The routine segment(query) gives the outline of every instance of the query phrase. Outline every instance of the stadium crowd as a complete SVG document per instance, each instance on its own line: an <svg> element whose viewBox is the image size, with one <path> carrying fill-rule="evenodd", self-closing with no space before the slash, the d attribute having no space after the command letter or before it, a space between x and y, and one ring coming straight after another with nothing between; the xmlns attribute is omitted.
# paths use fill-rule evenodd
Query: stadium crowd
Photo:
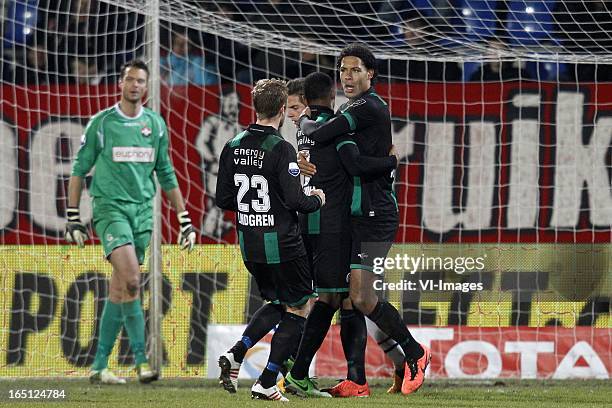
<svg viewBox="0 0 612 408"><path fill-rule="evenodd" d="M421 58L381 60L379 70L382 81L483 81L533 79L556 81L612 81L612 66L604 64L509 61L480 62L425 61L423 56L450 52L457 43L485 44L485 49L502 52L513 47L548 48L580 54L609 54L612 50L612 14L605 1L571 2L539 0L549 13L538 10L525 16L517 11L513 1L441 0L401 0L358 2L331 0L320 2L315 6L307 2L292 2L288 0L229 0L225 1L186 1L218 15L256 29L333 44L357 40L402 54L413 53ZM2 44L0 56L3 81L18 84L40 84L65 83L94 84L117 81L118 68L128 60L145 53L144 16L95 0L40 0L34 8L20 9L14 0L6 2ZM236 81L249 84L266 77L297 78L318 70L333 75L334 56L271 48L250 47L235 40L162 22L161 32L162 78L169 85L204 85ZM492 15L482 15L488 7ZM524 31L531 31L529 37L524 37ZM516 22L521 15L527 20ZM529 29L534 23L537 30Z"/></svg>

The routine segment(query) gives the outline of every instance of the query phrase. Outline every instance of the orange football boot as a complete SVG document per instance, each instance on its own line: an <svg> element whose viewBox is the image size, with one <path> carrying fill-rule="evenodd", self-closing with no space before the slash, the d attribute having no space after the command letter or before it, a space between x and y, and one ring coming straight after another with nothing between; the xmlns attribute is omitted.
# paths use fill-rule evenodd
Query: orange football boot
<svg viewBox="0 0 612 408"><path fill-rule="evenodd" d="M370 390L367 382L363 385L359 385L354 382L347 379L342 381L333 387L329 389L325 390L331 395L338 398L357 397L370 397Z"/></svg>
<svg viewBox="0 0 612 408"><path fill-rule="evenodd" d="M426 370L431 360L431 353L430 349L422 345L421 346L424 352L423 356L417 360L413 360L407 359L404 377L402 383L401 392L406 395L417 391L422 386L424 379Z"/></svg>
<svg viewBox="0 0 612 408"><path fill-rule="evenodd" d="M393 376L393 383L392 385L387 391L388 394L393 394L400 393L402 388L402 386L403 378L401 377L395 372Z"/></svg>

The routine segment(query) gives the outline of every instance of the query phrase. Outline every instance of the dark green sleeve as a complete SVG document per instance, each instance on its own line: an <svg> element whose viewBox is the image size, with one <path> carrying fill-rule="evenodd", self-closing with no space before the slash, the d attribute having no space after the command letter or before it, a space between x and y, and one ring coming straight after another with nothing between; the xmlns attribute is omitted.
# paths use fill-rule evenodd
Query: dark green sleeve
<svg viewBox="0 0 612 408"><path fill-rule="evenodd" d="M336 147L342 164L350 176L359 176L378 175L390 172L397 167L397 160L395 155L380 157L375 157L362 155L359 150L356 143L349 137L345 136L336 140Z"/></svg>
<svg viewBox="0 0 612 408"><path fill-rule="evenodd" d="M155 170L159 183L164 191L168 191L179 186L178 184L173 165L170 159L168 150L169 148L169 138L167 128L164 122L161 118L158 118L160 124L159 143L157 160L155 166Z"/></svg>
<svg viewBox="0 0 612 408"><path fill-rule="evenodd" d="M96 116L90 120L86 127L81 139L81 143L72 168L72 176L84 177L88 174L94 165L98 155L102 149L101 143L99 139L102 138L102 131L100 128L101 119L97 116Z"/></svg>

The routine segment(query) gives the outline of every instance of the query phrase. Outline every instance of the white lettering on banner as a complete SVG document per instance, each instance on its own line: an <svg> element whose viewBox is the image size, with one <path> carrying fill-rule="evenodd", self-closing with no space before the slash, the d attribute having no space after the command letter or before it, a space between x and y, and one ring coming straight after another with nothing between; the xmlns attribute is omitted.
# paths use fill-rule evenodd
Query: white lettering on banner
<svg viewBox="0 0 612 408"><path fill-rule="evenodd" d="M466 230L479 230L489 228L491 224L492 202L495 183L495 159L496 138L494 122L469 122L470 147L469 163L460 163L470 169L468 176L467 188L462 189L462 194L467 194L466 206L462 212L454 214L453 209L454 150L455 124L451 122L437 123L427 123L427 146L425 158L425 170L423 190L423 217L424 225L429 229L437 233L444 233L456 228L460 223Z"/></svg>
<svg viewBox="0 0 612 408"><path fill-rule="evenodd" d="M507 353L520 353L520 379L537 379L537 357L538 353L554 353L554 343L541 341L540 342L520 341L513 342L511 341L506 342L504 351Z"/></svg>
<svg viewBox="0 0 612 408"><path fill-rule="evenodd" d="M0 230L6 228L13 218L14 211L17 209L17 182L18 178L17 173L17 156L16 139L14 134L10 125L3 121L0 121L0 191L3 191L0 195Z"/></svg>
<svg viewBox="0 0 612 408"><path fill-rule="evenodd" d="M402 160L413 154L414 150L414 136L415 124L412 122L406 122L407 118L394 117L392 125L392 140L397 152Z"/></svg>
<svg viewBox="0 0 612 408"><path fill-rule="evenodd" d="M452 165L453 161L454 123L446 122L431 122L427 124L426 150L424 160L423 211L423 221L426 228L441 233L454 229L458 222L458 215L452 213L452 207Z"/></svg>
<svg viewBox="0 0 612 408"><path fill-rule="evenodd" d="M539 147L540 141L539 135L540 125L537 119L531 119L520 117L512 121L512 139L511 152L510 179L507 215L508 219L508 229L527 229L536 227L538 208ZM513 104L518 108L537 108L540 104L540 94L517 94L513 99Z"/></svg>
<svg viewBox="0 0 612 408"><path fill-rule="evenodd" d="M113 147L112 152L114 162L135 162L152 163L154 160L154 148L148 147Z"/></svg>
<svg viewBox="0 0 612 408"><path fill-rule="evenodd" d="M488 342L482 341L465 341L457 344L448 351L445 360L445 367L449 378L463 378L480 379L497 378L501 374L502 366L502 361L500 353L494 345ZM487 368L482 372L474 374L465 373L461 367L461 361L464 355L471 353L477 353L485 356L487 360Z"/></svg>
<svg viewBox="0 0 612 408"><path fill-rule="evenodd" d="M587 378L608 379L609 377L605 366L599 356L588 343L584 341L580 341L573 346L559 364L555 372L551 378L555 379L582 378ZM579 366L574 366L581 357L585 360L589 367Z"/></svg>
<svg viewBox="0 0 612 408"><path fill-rule="evenodd" d="M453 340L454 336L454 328L436 328L416 327L410 329L411 332L416 340L427 347L431 348L432 341L444 341Z"/></svg>
<svg viewBox="0 0 612 408"><path fill-rule="evenodd" d="M57 205L57 200L66 200L65 192L58 181L64 182L70 178L73 159L79 148L81 136L85 130L81 123L65 119L66 120L48 122L33 132L29 158L31 171L30 178L30 187L29 202L33 223L47 231L62 232L65 226L65 214L60 214L57 209L63 207ZM80 202L81 218L84 223L89 223L91 215L91 200L85 188ZM68 144L62 147L64 143Z"/></svg>
<svg viewBox="0 0 612 408"><path fill-rule="evenodd" d="M419 109L410 110L411 119L396 117L407 112L395 108L393 128L394 143L402 157L412 156L411 169L418 169L417 188L399 180L409 191L399 199L410 200L410 217L422 217L413 224L434 233L443 234L453 231L490 233L501 224L501 232L525 231L538 227L570 230L577 227L581 214L588 212L592 226L609 231L612 217L612 199L609 176L609 153L612 140L612 119L609 108L594 99L593 93L564 91L517 90L480 116L464 116L451 108L443 118ZM79 138L83 133L82 124L67 117L44 122L31 131L32 138L23 137L29 129L24 127L17 140L10 136L14 127L5 123L0 124L0 158L4 171L0 172L0 186L5 189L0 202L0 229L13 220L19 204L28 209L32 221L46 231L61 232L64 222L60 203L65 197L58 180L68 178ZM155 151L148 148L121 148L136 149L131 152L113 151L113 161L155 162ZM206 153L212 170L203 171L207 198L214 197L216 155ZM261 166L261 154L246 150L234 160L256 166ZM14 143L22 143L22 139L32 141L23 148L29 163L17 163ZM58 158L58 139L64 146L66 138L70 139L73 157ZM295 143L295 126L285 126L283 131L290 143ZM465 129L466 146L459 146L456 138ZM583 190L587 196L589 208L581 212ZM27 190L22 204L16 196L20 189ZM200 179L189 170L187 175L190 180ZM83 218L91 215L87 208L82 208ZM83 197L83 207L89 207L89 200ZM211 217L206 225L218 225ZM542 238L547 242L556 239L552 236ZM211 216L218 217L219 212L210 211ZM21 187L19 173L25 176Z"/></svg>
<svg viewBox="0 0 612 408"><path fill-rule="evenodd" d="M559 92L557 105L555 183L553 216L551 220L551 226L558 227L577 227L580 214L580 207L583 184L587 185L592 224L596 226L609 227L612 216L612 197L607 173L606 158L612 137L612 118L606 117L598 120L587 145L582 143L583 126L584 94L580 93Z"/></svg>
<svg viewBox="0 0 612 408"><path fill-rule="evenodd" d="M433 358L426 376L436 378L465 378L469 379L516 378L528 379L539 378L609 378L606 363L609 367L609 338L606 329L596 329L587 327L562 329L550 327L511 327L489 328L461 326L449 327L409 327L415 339L432 350ZM317 354L318 363L310 366L320 376L334 376L341 372L342 356L337 354L330 334ZM206 349L210 352L210 345L220 341L219 350L209 355L209 363L232 344L227 345L229 331L239 334L244 326L209 324L209 343ZM366 365L379 364L384 356L383 350L373 349L366 357ZM209 364L215 372L209 372L209 376L218 376L217 364ZM593 342L580 340L582 336L593 337ZM548 341L535 341L540 336L555 340ZM341 330L338 326L332 326L332 332ZM599 330L600 336L590 330Z"/></svg>
<svg viewBox="0 0 612 408"><path fill-rule="evenodd" d="M454 328L434 328L416 327L410 329L411 332L416 340L427 347L431 349L433 341L446 341L453 340L454 336ZM425 376L427 378L431 376L431 370L427 370Z"/></svg>

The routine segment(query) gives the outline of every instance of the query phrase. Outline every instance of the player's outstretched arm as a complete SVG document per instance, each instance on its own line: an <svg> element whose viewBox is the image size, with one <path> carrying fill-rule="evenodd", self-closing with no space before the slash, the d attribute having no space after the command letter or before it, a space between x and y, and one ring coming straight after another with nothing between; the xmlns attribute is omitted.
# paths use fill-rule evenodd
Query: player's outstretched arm
<svg viewBox="0 0 612 408"><path fill-rule="evenodd" d="M75 243L80 247L84 247L85 242L90 238L86 227L82 222L80 218L80 212L79 207L83 184L83 178L79 176L71 176L68 187L68 207L66 211L67 215L67 222L65 228L65 240L70 243Z"/></svg>
<svg viewBox="0 0 612 408"><path fill-rule="evenodd" d="M355 130L355 128L345 115L340 115L326 122L319 122L311 120L308 116L304 115L298 121L298 126L304 135L319 143L328 143L340 136L346 134Z"/></svg>
<svg viewBox="0 0 612 408"><path fill-rule="evenodd" d="M166 192L166 195L171 203L177 214L177 217L180 225L180 229L178 239L178 244L184 249L192 250L196 239L196 233L191 221L188 211L186 210L184 200L181 192L178 187L176 187Z"/></svg>
<svg viewBox="0 0 612 408"><path fill-rule="evenodd" d="M386 173L395 169L399 163L395 154L391 154L385 157L379 157L365 156L361 154L355 142L348 138L343 138L344 140L339 141L336 145L341 162L346 171L352 176L378 175Z"/></svg>

